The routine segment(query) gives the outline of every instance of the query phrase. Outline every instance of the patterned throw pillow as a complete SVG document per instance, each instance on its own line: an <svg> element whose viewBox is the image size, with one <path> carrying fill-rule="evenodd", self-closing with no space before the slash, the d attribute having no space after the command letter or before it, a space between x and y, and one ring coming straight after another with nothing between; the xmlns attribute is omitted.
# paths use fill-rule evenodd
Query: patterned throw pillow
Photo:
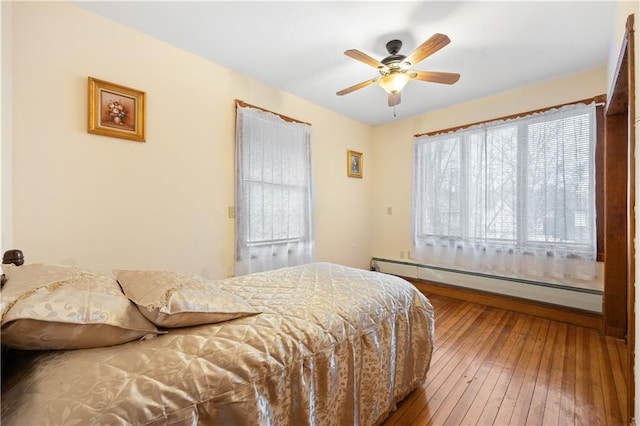
<svg viewBox="0 0 640 426"><path fill-rule="evenodd" d="M145 317L158 326L168 328L189 326L221 322L261 312L238 296L222 290L213 283L199 276L180 272L162 271L116 270L113 272L125 293L138 307Z"/></svg>
<svg viewBox="0 0 640 426"><path fill-rule="evenodd" d="M26 264L21 266L1 265L8 280L1 290L1 338L3 344L13 348L37 350L58 349L76 349L117 345L150 335L155 337L159 332L156 327L145 318L136 307L122 292L116 280L112 277L82 270L74 267L42 264Z"/></svg>

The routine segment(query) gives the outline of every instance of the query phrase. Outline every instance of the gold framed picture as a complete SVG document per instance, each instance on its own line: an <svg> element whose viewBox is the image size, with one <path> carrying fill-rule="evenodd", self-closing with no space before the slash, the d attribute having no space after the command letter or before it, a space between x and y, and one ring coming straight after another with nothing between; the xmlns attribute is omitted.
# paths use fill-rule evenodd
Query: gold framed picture
<svg viewBox="0 0 640 426"><path fill-rule="evenodd" d="M347 177L362 178L363 176L363 157L362 159L363 154L355 151L349 150L347 157Z"/></svg>
<svg viewBox="0 0 640 426"><path fill-rule="evenodd" d="M88 77L88 132L95 134L127 139L141 142L145 142L145 92L90 77Z"/></svg>

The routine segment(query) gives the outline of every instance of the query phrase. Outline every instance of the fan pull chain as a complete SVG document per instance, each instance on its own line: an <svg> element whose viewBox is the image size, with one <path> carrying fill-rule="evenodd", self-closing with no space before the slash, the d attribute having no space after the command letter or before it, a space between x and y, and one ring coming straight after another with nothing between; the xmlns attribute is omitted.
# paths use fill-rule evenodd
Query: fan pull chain
<svg viewBox="0 0 640 426"><path fill-rule="evenodd" d="M396 106L394 106L393 109L393 115L395 119L396 117Z"/></svg>

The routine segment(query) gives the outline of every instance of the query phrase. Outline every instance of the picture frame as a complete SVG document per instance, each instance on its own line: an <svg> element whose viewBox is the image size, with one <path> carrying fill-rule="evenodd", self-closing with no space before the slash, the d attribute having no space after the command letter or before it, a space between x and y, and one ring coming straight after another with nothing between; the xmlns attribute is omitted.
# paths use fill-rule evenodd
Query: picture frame
<svg viewBox="0 0 640 426"><path fill-rule="evenodd" d="M126 139L145 143L145 92L91 77L88 77L88 133Z"/></svg>
<svg viewBox="0 0 640 426"><path fill-rule="evenodd" d="M351 150L348 150L347 159L347 176L355 178L363 178L363 153Z"/></svg>

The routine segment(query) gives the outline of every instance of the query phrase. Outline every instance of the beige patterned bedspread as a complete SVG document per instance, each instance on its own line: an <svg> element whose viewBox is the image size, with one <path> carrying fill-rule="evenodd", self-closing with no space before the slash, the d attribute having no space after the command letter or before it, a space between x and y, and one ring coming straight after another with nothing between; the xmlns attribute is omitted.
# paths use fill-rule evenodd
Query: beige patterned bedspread
<svg viewBox="0 0 640 426"><path fill-rule="evenodd" d="M431 304L411 284L397 277L326 263L306 265L216 281L221 288L239 295L264 313L219 324L174 329L154 339L103 348L46 352L18 352L19 360L3 367L1 411L3 425L63 424L68 425L142 424L147 425L183 424L188 425L369 425L380 423L403 397L425 378L431 358L434 322Z"/></svg>

